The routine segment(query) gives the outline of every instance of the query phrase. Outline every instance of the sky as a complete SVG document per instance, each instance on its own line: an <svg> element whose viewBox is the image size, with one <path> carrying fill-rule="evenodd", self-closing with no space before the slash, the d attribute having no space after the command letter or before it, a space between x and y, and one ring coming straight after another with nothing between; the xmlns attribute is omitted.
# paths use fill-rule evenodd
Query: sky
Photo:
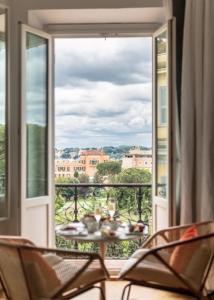
<svg viewBox="0 0 214 300"><path fill-rule="evenodd" d="M56 148L61 149L67 147L98 147L109 146L130 145L151 147L152 139L152 38L79 38L77 39L56 39L55 46L55 98L56 104L55 108L56 126L55 130L56 138Z"/></svg>

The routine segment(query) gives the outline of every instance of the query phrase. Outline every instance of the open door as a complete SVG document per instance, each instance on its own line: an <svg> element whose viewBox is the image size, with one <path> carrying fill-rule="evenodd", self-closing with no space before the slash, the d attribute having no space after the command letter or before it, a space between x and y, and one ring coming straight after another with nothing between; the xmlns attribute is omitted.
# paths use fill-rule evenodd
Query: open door
<svg viewBox="0 0 214 300"><path fill-rule="evenodd" d="M169 21L168 25L164 26L154 34L153 43L153 121L153 197L153 230L154 232L163 228L169 227L171 225L172 211L172 152L172 106L172 43L171 35L172 31L172 21Z"/></svg>
<svg viewBox="0 0 214 300"><path fill-rule="evenodd" d="M22 117L21 134L21 235L30 239L38 245L45 246L50 246L53 241L53 203L54 199L53 194L54 189L53 174L53 119L52 66L51 36L44 32L37 30L25 25L21 25L21 34L22 38L21 49L21 70L21 81L22 85L21 92L21 113Z"/></svg>
<svg viewBox="0 0 214 300"><path fill-rule="evenodd" d="M14 228L15 223L11 213L11 208L12 206L10 200L11 199L9 186L10 184L9 180L11 176L9 165L10 140L8 121L10 119L9 104L9 50L8 45L9 35L9 31L8 6L7 8L0 3L0 234L9 234L11 223Z"/></svg>

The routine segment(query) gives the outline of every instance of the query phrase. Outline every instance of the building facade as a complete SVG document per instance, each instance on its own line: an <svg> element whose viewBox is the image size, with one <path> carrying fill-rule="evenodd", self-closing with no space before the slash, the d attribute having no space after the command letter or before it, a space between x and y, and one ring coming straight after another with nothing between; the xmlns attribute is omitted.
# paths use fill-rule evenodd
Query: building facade
<svg viewBox="0 0 214 300"><path fill-rule="evenodd" d="M135 168L148 170L148 171L152 172L152 151L150 150L141 150L138 148L136 148L131 150L126 154L122 161L122 169Z"/></svg>
<svg viewBox="0 0 214 300"><path fill-rule="evenodd" d="M62 178L60 177L68 178L72 178L77 171L78 173L79 174L83 174L88 175L92 179L97 171L97 165L100 163L111 161L108 155L101 150L88 150L80 152L79 158L75 160L73 159L69 159L65 160L59 159L55 160L55 178Z"/></svg>

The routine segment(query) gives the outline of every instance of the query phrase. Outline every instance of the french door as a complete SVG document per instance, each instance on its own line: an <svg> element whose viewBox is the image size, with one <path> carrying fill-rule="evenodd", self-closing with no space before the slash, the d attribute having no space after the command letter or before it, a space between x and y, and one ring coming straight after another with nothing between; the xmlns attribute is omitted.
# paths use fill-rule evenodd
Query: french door
<svg viewBox="0 0 214 300"><path fill-rule="evenodd" d="M52 45L51 36L46 33L25 25L21 25L21 100L21 235L30 239L38 245L47 246L51 245L53 241L53 203L54 199L53 194L54 189L53 180L53 104L52 81L53 70L52 67Z"/></svg>
<svg viewBox="0 0 214 300"><path fill-rule="evenodd" d="M10 114L9 107L9 58L9 50L8 46L9 34L8 26L9 22L8 15L8 8L0 4L0 234L8 234L8 230L9 226L14 227L15 223L11 217L11 209L10 209L12 205L11 201L10 184L9 180L11 176L9 165L9 160L10 144L8 120L10 119L9 114Z"/></svg>
<svg viewBox="0 0 214 300"><path fill-rule="evenodd" d="M172 139L173 125L173 94L172 90L173 80L173 74L172 70L173 66L172 61L173 54L172 43L172 39L173 21L169 21L167 25L161 28L154 34L153 41L153 232L172 225L173 210L172 206L173 202L173 196L172 186L173 182L172 161L172 157L173 153L172 148L173 143Z"/></svg>

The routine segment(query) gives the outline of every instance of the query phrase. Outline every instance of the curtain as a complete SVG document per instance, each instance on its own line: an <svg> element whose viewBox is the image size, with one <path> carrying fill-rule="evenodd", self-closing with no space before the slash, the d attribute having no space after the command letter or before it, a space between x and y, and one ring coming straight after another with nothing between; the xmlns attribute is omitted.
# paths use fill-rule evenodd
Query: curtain
<svg viewBox="0 0 214 300"><path fill-rule="evenodd" d="M214 219L214 0L187 0L186 5L184 32L183 57L182 80L181 119L181 212L181 223L189 223Z"/></svg>

